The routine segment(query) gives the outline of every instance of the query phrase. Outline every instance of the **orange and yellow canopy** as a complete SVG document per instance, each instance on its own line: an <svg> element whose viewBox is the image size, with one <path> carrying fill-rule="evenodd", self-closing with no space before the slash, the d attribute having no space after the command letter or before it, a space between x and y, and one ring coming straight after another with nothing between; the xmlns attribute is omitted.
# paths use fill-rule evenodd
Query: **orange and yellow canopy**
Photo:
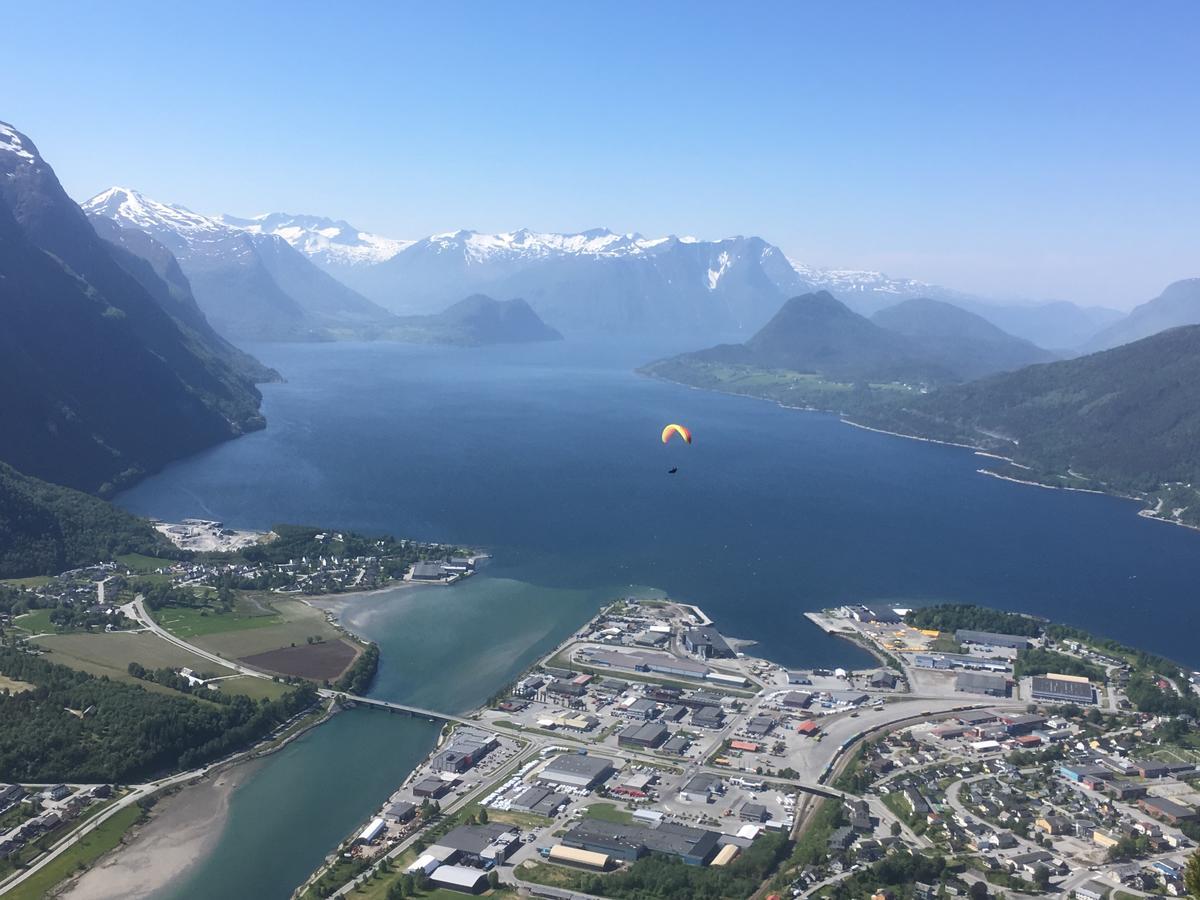
<svg viewBox="0 0 1200 900"><path fill-rule="evenodd" d="M665 426L662 432L662 441L665 445L670 440L673 434L677 434L688 444L692 444L692 436L690 430L681 425L672 423Z"/></svg>

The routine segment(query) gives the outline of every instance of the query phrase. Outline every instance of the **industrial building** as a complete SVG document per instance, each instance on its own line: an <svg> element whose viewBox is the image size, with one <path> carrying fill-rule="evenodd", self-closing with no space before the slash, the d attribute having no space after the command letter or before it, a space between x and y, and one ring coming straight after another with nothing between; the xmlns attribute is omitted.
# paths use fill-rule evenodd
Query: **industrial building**
<svg viewBox="0 0 1200 900"><path fill-rule="evenodd" d="M713 626L703 626L683 631L683 645L687 651L706 659L713 658L736 658L736 653L721 634Z"/></svg>
<svg viewBox="0 0 1200 900"><path fill-rule="evenodd" d="M399 801L388 806L384 812L384 818L396 824L402 824L408 822L415 816L416 810L415 804L407 801Z"/></svg>
<svg viewBox="0 0 1200 900"><path fill-rule="evenodd" d="M955 691L959 692L999 697L1005 697L1009 696L1010 684L1008 678L1003 675L969 671L958 672L955 679Z"/></svg>
<svg viewBox="0 0 1200 900"><path fill-rule="evenodd" d="M563 754L553 759L536 777L540 781L581 789L589 789L606 780L616 771L610 760L597 756L573 754Z"/></svg>
<svg viewBox="0 0 1200 900"><path fill-rule="evenodd" d="M884 689L891 690L895 688L898 682L898 676L894 673L883 670L878 670L869 677L868 682L869 687L876 689Z"/></svg>
<svg viewBox="0 0 1200 900"><path fill-rule="evenodd" d="M649 672L698 679L704 679L710 671L708 667L693 660L678 658L665 653L658 653L647 651L620 651L588 648L579 652L591 664L642 672Z"/></svg>
<svg viewBox="0 0 1200 900"><path fill-rule="evenodd" d="M683 733L676 733L667 740L662 746L662 752L678 755L683 755L691 744L691 740Z"/></svg>
<svg viewBox="0 0 1200 900"><path fill-rule="evenodd" d="M1139 807L1149 814L1172 825L1177 825L1183 822L1192 822L1197 820L1200 816L1194 809L1168 799L1156 797L1144 797L1138 801Z"/></svg>
<svg viewBox="0 0 1200 900"><path fill-rule="evenodd" d="M669 734L667 727L659 722L648 722L644 723L633 723L621 730L618 735L618 746L636 749L656 748L665 741Z"/></svg>
<svg viewBox="0 0 1200 900"><path fill-rule="evenodd" d="M630 702L621 703L613 711L639 720L648 720L655 717L658 713L657 704L650 700L643 698L638 698Z"/></svg>
<svg viewBox="0 0 1200 900"><path fill-rule="evenodd" d="M812 697L811 693L799 691L792 691L784 695L780 700L781 705L788 708L795 709L805 709L810 705Z"/></svg>
<svg viewBox="0 0 1200 900"><path fill-rule="evenodd" d="M716 854L718 837L718 832L667 822L651 828L585 818L563 836L562 843L567 846L607 855L617 859L632 862L650 853L656 853L679 858L687 865L703 865Z"/></svg>
<svg viewBox="0 0 1200 900"><path fill-rule="evenodd" d="M719 728L723 725L724 719L724 713L720 707L712 706L703 706L694 710L690 720L693 725L705 728Z"/></svg>
<svg viewBox="0 0 1200 900"><path fill-rule="evenodd" d="M553 818L561 808L569 799L566 795L557 793L547 788L539 786L531 786L510 803L511 809L522 812L528 812L548 818Z"/></svg>
<svg viewBox="0 0 1200 900"><path fill-rule="evenodd" d="M488 887L487 874L479 869L456 865L440 865L428 875L431 882L436 886L471 894L482 894Z"/></svg>
<svg viewBox="0 0 1200 900"><path fill-rule="evenodd" d="M489 823L480 825L465 825L455 828L440 838L428 851L439 858L461 864L481 867L499 864L505 861L520 844L519 830L510 825L502 823Z"/></svg>
<svg viewBox="0 0 1200 900"><path fill-rule="evenodd" d="M724 793L724 782L719 776L706 774L697 774L684 784L679 793L679 798L686 802L708 802L713 796Z"/></svg>
<svg viewBox="0 0 1200 900"><path fill-rule="evenodd" d="M1045 676L1036 676L1032 678L1031 697L1035 699L1066 703L1082 703L1091 704L1095 702L1094 690L1088 679L1075 676L1049 674Z"/></svg>
<svg viewBox="0 0 1200 900"><path fill-rule="evenodd" d="M476 765L485 755L497 746L497 739L490 733L471 728L459 728L453 735L448 745L434 756L431 762L431 768L435 771L461 773Z"/></svg>
<svg viewBox="0 0 1200 900"><path fill-rule="evenodd" d="M436 799L445 795L449 790L452 784L440 778L430 776L423 779L415 784L413 788L413 794L418 797Z"/></svg>
<svg viewBox="0 0 1200 900"><path fill-rule="evenodd" d="M553 862L562 863L600 871L607 869L609 865L609 855L602 853L598 853L558 844L550 849L548 858Z"/></svg>
<svg viewBox="0 0 1200 900"><path fill-rule="evenodd" d="M971 630L967 629L960 629L955 632L955 639L960 644L967 644L1014 649L1029 649L1032 645L1031 638L1024 636Z"/></svg>

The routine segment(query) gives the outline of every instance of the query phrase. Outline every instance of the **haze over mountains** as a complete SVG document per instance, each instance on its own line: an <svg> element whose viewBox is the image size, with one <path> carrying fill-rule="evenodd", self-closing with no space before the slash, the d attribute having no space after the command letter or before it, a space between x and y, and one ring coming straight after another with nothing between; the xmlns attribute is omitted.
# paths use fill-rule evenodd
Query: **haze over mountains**
<svg viewBox="0 0 1200 900"><path fill-rule="evenodd" d="M400 314L429 313L460 299L465 289L498 297L523 296L544 319L570 334L620 334L660 330L712 337L756 331L793 295L826 289L861 314L868 315L907 299L926 298L946 301L976 313L1009 333L1048 348L1074 348L1123 315L1116 310L1066 303L999 303L912 279L895 279L874 271L819 269L787 258L780 249L757 237L737 237L713 242L674 236L651 238L599 229L573 234L540 233L528 230L491 234L465 230L435 235L416 241L399 241L364 232L345 222L317 216L273 214L248 219L225 215L221 221L284 239L326 271L380 305Z"/></svg>
<svg viewBox="0 0 1200 900"><path fill-rule="evenodd" d="M1200 278L1192 278L1176 282L1168 286L1159 296L1136 307L1126 316L1092 337L1083 348L1088 352L1116 347L1178 326L1200 324Z"/></svg>
<svg viewBox="0 0 1200 900"><path fill-rule="evenodd" d="M726 344L688 354L682 358L708 363L717 362L814 374L836 381L943 383L964 380L1055 358L1049 352L1001 331L979 316L938 300L913 299L878 312L870 320L858 314L825 290L791 298L766 325L743 344Z"/></svg>

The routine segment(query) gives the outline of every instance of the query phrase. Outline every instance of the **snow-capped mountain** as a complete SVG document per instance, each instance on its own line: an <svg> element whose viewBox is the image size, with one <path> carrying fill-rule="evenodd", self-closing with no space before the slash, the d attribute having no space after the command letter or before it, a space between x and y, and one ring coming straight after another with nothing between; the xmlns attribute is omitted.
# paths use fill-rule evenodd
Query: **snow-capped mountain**
<svg viewBox="0 0 1200 900"><path fill-rule="evenodd" d="M320 340L389 320L391 315L323 271L281 237L240 228L176 205L156 201L129 188L113 187L81 204L88 216L108 219L123 227L136 229L156 239L174 254L192 286L193 294L213 326L228 338L246 340Z"/></svg>
<svg viewBox="0 0 1200 900"><path fill-rule="evenodd" d="M413 241L393 239L361 231L345 221L310 215L295 215L284 213L271 213L248 218L225 215L219 217L220 222L257 234L277 235L323 268L333 272L349 266L374 265L385 261L411 245Z"/></svg>
<svg viewBox="0 0 1200 900"><path fill-rule="evenodd" d="M423 314L444 308L465 293L482 293L497 297L523 297L544 320L569 333L633 333L668 330L720 335L756 327L772 315L786 297L799 292L804 286L779 249L756 237L736 237L714 242L674 236L652 238L597 229L573 234L545 233L523 230L493 234L465 230L438 234L416 241L382 263L351 269L338 273L348 284L394 312Z"/></svg>

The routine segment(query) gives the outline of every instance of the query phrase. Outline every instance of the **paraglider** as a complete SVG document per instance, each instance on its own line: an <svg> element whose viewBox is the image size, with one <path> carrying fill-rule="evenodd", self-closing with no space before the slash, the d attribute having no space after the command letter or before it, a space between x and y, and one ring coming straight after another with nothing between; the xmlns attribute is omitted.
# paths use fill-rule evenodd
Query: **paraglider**
<svg viewBox="0 0 1200 900"><path fill-rule="evenodd" d="M663 445L668 444L674 435L678 435L685 443L690 445L692 441L691 431L682 425L673 423L665 426L662 431L661 438ZM677 466L669 469L667 474L674 475L679 471Z"/></svg>
<svg viewBox="0 0 1200 900"><path fill-rule="evenodd" d="M667 444L673 435L677 434L688 444L692 444L692 436L690 430L681 425L672 423L665 426L661 436L662 443Z"/></svg>

